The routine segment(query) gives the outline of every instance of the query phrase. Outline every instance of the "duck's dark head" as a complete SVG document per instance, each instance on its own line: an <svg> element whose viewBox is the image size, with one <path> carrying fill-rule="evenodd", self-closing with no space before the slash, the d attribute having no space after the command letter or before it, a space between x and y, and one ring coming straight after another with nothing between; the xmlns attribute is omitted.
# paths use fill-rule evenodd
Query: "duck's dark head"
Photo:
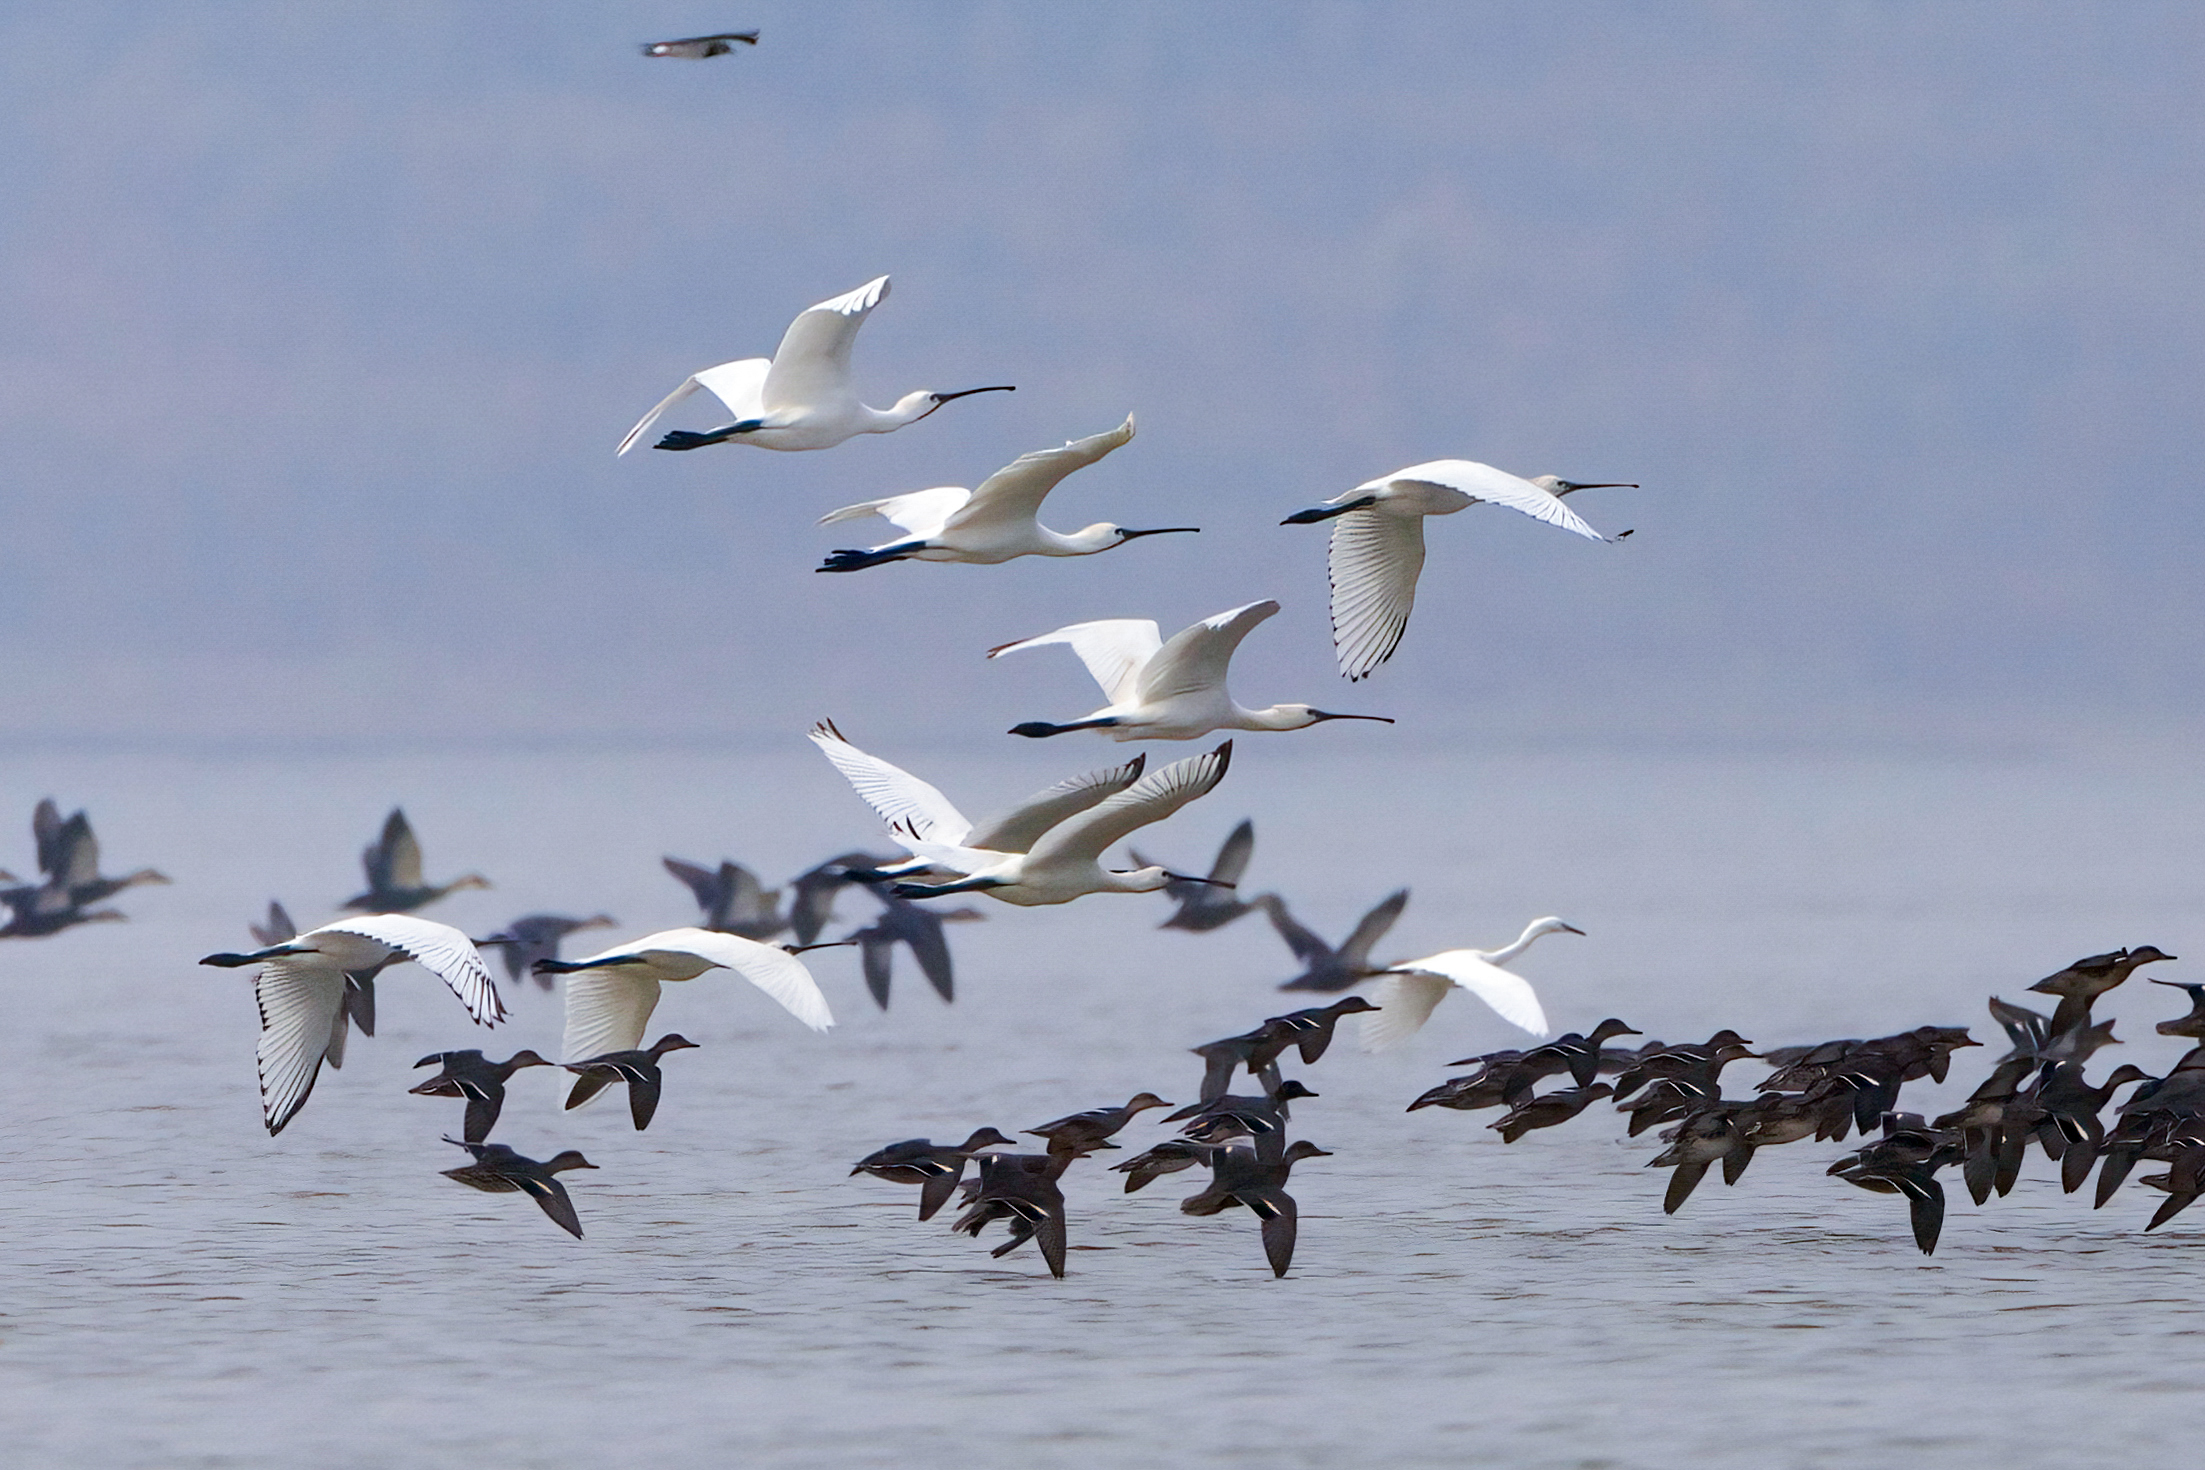
<svg viewBox="0 0 2205 1470"><path fill-rule="evenodd" d="M682 1049L698 1049L700 1044L690 1041L677 1033L668 1033L653 1044L649 1049L654 1056L662 1056L670 1051Z"/></svg>
<svg viewBox="0 0 2205 1470"><path fill-rule="evenodd" d="M578 1150L564 1150L543 1165L545 1172L552 1173L575 1169L594 1169L598 1167L588 1162Z"/></svg>
<svg viewBox="0 0 2205 1470"><path fill-rule="evenodd" d="M1287 1079L1270 1095L1274 1101L1278 1101L1319 1097L1317 1093L1309 1089L1297 1079Z"/></svg>
<svg viewBox="0 0 2205 1470"><path fill-rule="evenodd" d="M983 1127L974 1131L960 1146L960 1151L970 1153L982 1148L993 1147L1014 1147L1018 1146L1015 1140L1006 1136L993 1127Z"/></svg>

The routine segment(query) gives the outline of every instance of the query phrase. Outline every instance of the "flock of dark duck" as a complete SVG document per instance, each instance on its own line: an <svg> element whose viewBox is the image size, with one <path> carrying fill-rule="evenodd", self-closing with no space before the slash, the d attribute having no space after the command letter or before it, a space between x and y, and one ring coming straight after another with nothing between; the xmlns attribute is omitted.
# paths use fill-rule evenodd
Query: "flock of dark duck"
<svg viewBox="0 0 2205 1470"><path fill-rule="evenodd" d="M1460 1069L1406 1106L1497 1114L1488 1125L1507 1145L1610 1104L1630 1138L1660 1128L1651 1166L1669 1171L1661 1208L1675 1214L1713 1169L1736 1186L1759 1149L1798 1142L1859 1143L1827 1168L1844 1183L1905 1199L1914 1244L1933 1253L1947 1214L1942 1171L1953 1167L1977 1206L2013 1191L2032 1145L2052 1163L2064 1192L2090 1191L2103 1208L2142 1162L2167 1166L2137 1181L2164 1194L2144 1228L2156 1231L2205 1194L2205 984L2151 981L2183 992L2189 1007L2156 1030L2194 1043L2162 1077L2125 1063L2092 1082L2085 1066L2116 1037L2092 1007L2142 967L2176 958L2147 944L2080 959L2028 988L2056 999L2050 1013L1992 996L1987 1004L2009 1047L1960 1106L1933 1119L1900 1107L1908 1082L1945 1082L1954 1052L1982 1045L1963 1027L1927 1024L1889 1035L1764 1048L1730 1028L1693 1043L1616 1044L1642 1033L1616 1017L1536 1045L1457 1060ZM859 947L867 990L884 1011L899 944L943 1001L954 1000L954 970L942 920L982 917L969 909L943 914L894 895L877 856L847 851L770 890L743 866L665 861L701 909L698 922L580 962L560 959L563 940L615 923L608 915L529 914L475 940L411 914L459 890L489 886L478 874L429 884L408 819L396 809L362 855L367 887L342 906L366 914L312 931L337 943L309 950L280 902L250 928L259 949L207 957L204 964L278 971L311 956L331 1000L312 1014L320 1039L292 1093L283 1050L262 1047L268 1131L278 1134L299 1111L321 1066L342 1067L349 1032L374 1036L378 974L408 958L432 967L487 1021L504 1015L480 952L498 950L509 982L627 968L658 947L709 947L718 935L788 962L807 949ZM1113 1164L1127 1194L1200 1165L1208 1180L1180 1209L1200 1217L1242 1206L1256 1218L1267 1264L1282 1277L1293 1262L1299 1212L1288 1186L1296 1164L1331 1152L1290 1132L1292 1105L1321 1095L1281 1063L1314 1066L1330 1049L1340 1020L1384 1009L1354 994L1189 1048L1201 1067L1194 1100L1164 1115L1178 1130ZM1069 1226L1062 1178L1079 1160L1128 1147L1115 1139L1144 1115L1176 1104L1145 1090L1116 1105L1097 1106L1027 1128L1039 1151L988 1125L951 1144L912 1138L873 1150L850 1171L920 1188L918 1219L928 1221L958 1199L954 1230L978 1236L994 1221L1007 1226L997 1258L1032 1240L1051 1273L1064 1275ZM620 1085L635 1130L648 1129L662 1101L665 1059L697 1044L671 1031L654 1041L551 1060L525 1048L499 1061L474 1048L435 1052L415 1065L437 1070L410 1092L463 1103L455 1138L472 1162L441 1172L480 1191L528 1193L560 1227L580 1237L583 1226L559 1173L597 1167L573 1149L537 1161L493 1140L510 1079L523 1068L559 1067L571 1074L567 1109ZM1222 846L1208 882L1179 885L1165 928L1205 934L1262 911L1303 969L1280 988L1338 992L1395 972L1368 957L1407 903L1406 889L1387 896L1337 951L1307 933L1276 894L1229 897L1253 856L1254 824L1243 821ZM169 881L154 870L104 877L88 817L42 801L33 817L41 882L0 890L15 916L0 937L38 937L123 914L96 906L135 885ZM838 895L860 888L881 906L873 921L824 943ZM1750 1059L1769 1069L1746 1096L1725 1096L1725 1068ZM264 1034L284 1024L285 987L260 984Z"/></svg>
<svg viewBox="0 0 2205 1470"><path fill-rule="evenodd" d="M860 748L823 720L809 738L877 814L901 856L843 851L772 891L740 864L664 860L698 906L699 920L569 960L561 950L575 935L615 925L610 916L530 913L479 939L417 915L452 892L489 886L478 874L432 884L408 820L395 809L363 856L366 884L335 920L301 931L278 903L254 926L255 949L206 956L204 965L254 970L262 1121L272 1136L290 1125L354 1032L373 1037L382 972L411 960L444 982L479 1026L507 1014L483 951L497 950L509 984L564 985L563 1060L453 1048L422 1058L415 1095L461 1103L454 1144L470 1157L443 1174L478 1191L528 1194L563 1231L584 1234L562 1175L598 1167L570 1148L539 1161L495 1140L510 1080L527 1068L568 1072L567 1109L620 1088L639 1132L667 1105L669 1060L697 1045L675 1031L644 1041L664 985L738 976L814 1031L833 1025L829 1006L800 955L817 947L854 946L868 993L885 1010L901 952L945 1003L956 996L947 924L983 915L929 901L964 894L1030 907L1105 893L1163 892L1176 907L1164 927L1202 935L1262 911L1300 966L1283 990L1347 995L1190 1048L1202 1066L1194 1100L1181 1105L1148 1091L1023 1129L1037 1149L989 1124L950 1144L912 1138L871 1151L851 1171L918 1188L922 1223L959 1201L952 1230L977 1237L1002 1222L998 1258L1031 1241L1052 1274L1064 1275L1070 1223L1063 1180L1080 1160L1117 1150L1125 1194L1198 1167L1207 1178L1179 1207L1193 1217L1246 1209L1274 1275L1288 1274L1297 1242L1294 1166L1330 1153L1293 1130L1292 1106L1321 1104L1319 1091L1281 1068L1320 1062L1344 1017L1357 1016L1365 1050L1398 1044L1459 989L1537 1037L1550 1031L1534 990L1511 968L1541 936L1582 932L1555 916L1533 919L1512 943L1380 965L1372 955L1409 900L1406 888L1383 898L1337 947L1300 924L1277 894L1241 895L1255 828L1241 822L1206 875L1181 874L1135 854L1129 871L1105 867L1103 853L1214 789L1231 768L1233 742L1150 771L1146 756L1064 779L987 822L971 822L931 784ZM2030 987L2058 999L2050 1015L1993 997L1989 1008L2011 1045L1961 1107L1930 1120L1901 1106L1907 1083L1945 1080L1954 1051L1979 1045L1964 1028L1927 1024L1887 1036L1765 1048L1729 1029L1694 1043L1615 1044L1642 1033L1621 1020L1478 1058L1407 1105L1499 1114L1488 1126L1508 1145L1609 1104L1632 1138L1658 1128L1666 1212L1677 1212L1718 1164L1726 1186L1741 1183L1757 1150L1796 1142L1859 1143L1828 1168L1836 1180L1906 1200L1914 1243L1933 1252L1945 1221L1943 1171L1953 1167L1978 1206L2012 1191L2032 1144L2055 1164L2062 1187L2106 1205L2141 1162L2166 1166L2139 1179L2165 1194L2145 1228L2159 1229L2205 1192L2205 985L2181 985L2191 1008L2157 1029L2197 1043L2162 1077L2125 1064L2091 1082L2085 1066L2114 1037L2091 1007L2140 967L2174 958L2147 946L2083 958ZM1425 521L1494 503L1595 542L1609 542L1563 500L1594 485L1442 459L1374 478L1284 522L1328 525L1333 655L1348 680L1369 678L1402 643L1424 559ZM907 393L888 410L866 406L849 380L857 330L889 294L885 276L799 313L774 354L697 370L627 433L621 454L699 391L725 406L729 421L707 431L667 430L654 447L684 452L725 445L813 452L920 422L950 402L1010 386ZM1011 734L1038 738L1087 729L1114 740L1195 740L1220 731L1291 731L1330 721L1381 721L1293 704L1243 708L1226 691L1233 650L1280 606L1266 599L1201 620L1167 639L1150 619L1096 620L993 646L990 658L1037 646L1068 646L1100 685L1106 704L1075 720L1018 724ZM1048 529L1037 517L1052 489L1134 439L1132 417L1116 429L1023 456L977 485L908 491L828 512L823 525L878 517L900 533L878 547L833 549L818 570L843 574L900 562L997 563L1021 556L1088 556L1191 527ZM160 872L105 878L89 820L42 801L33 819L38 882L7 880L5 938L36 938L124 916L107 902ZM646 57L701 61L757 45L757 32L728 32L646 45ZM838 899L855 888L870 896L869 922L825 942ZM1771 1069L1748 1096L1725 1096L1723 1073L1748 1058ZM1177 1129L1136 1149L1120 1137L1156 1111Z"/></svg>

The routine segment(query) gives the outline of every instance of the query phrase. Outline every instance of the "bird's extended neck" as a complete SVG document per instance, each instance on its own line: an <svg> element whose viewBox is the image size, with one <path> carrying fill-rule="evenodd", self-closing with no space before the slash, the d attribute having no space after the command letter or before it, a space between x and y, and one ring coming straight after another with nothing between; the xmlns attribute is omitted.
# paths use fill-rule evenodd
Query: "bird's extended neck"
<svg viewBox="0 0 2205 1470"><path fill-rule="evenodd" d="M1171 880L1171 873L1159 866L1149 866L1122 872L1104 869L1102 873L1105 883L1102 891L1132 893L1143 893L1159 891L1167 887Z"/></svg>
<svg viewBox="0 0 2205 1470"><path fill-rule="evenodd" d="M1233 711L1235 716L1231 728L1259 731L1287 731L1303 728L1312 723L1307 711L1297 706L1277 705L1258 710L1253 710L1234 704Z"/></svg>
<svg viewBox="0 0 2205 1470"><path fill-rule="evenodd" d="M1498 966L1504 966L1524 953L1542 935L1557 931L1558 925L1551 919L1538 919L1529 924L1516 941L1502 949L1490 952L1484 955L1488 962Z"/></svg>

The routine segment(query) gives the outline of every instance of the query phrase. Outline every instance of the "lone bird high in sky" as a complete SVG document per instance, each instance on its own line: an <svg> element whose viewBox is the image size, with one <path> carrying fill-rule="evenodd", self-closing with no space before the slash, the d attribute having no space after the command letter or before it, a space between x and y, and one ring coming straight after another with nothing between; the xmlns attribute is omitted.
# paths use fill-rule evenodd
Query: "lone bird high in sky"
<svg viewBox="0 0 2205 1470"><path fill-rule="evenodd" d="M640 49L645 57L701 60L729 54L737 44L757 46L760 32L751 30L686 38L645 44Z"/></svg>

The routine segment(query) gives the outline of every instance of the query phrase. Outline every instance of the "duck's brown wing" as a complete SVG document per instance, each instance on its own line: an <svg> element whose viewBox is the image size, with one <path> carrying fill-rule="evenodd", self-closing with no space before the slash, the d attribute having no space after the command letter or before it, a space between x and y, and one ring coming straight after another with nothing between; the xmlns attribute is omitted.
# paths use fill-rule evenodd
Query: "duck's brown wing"
<svg viewBox="0 0 2205 1470"><path fill-rule="evenodd" d="M513 1185L531 1195L550 1219L573 1236L580 1238L584 1235L574 1206L563 1185L554 1178L520 1177L513 1179Z"/></svg>
<svg viewBox="0 0 2205 1470"><path fill-rule="evenodd" d="M628 1090L632 1121L635 1129L641 1131L647 1129L659 1104L662 1087L662 1074L656 1066L647 1069L639 1068L627 1074Z"/></svg>
<svg viewBox="0 0 2205 1470"><path fill-rule="evenodd" d="M1053 1276L1061 1280L1066 1275L1067 1223L1063 1205L1060 1199L1049 1211L1045 1218L1034 1224L1033 1233L1038 1246Z"/></svg>
<svg viewBox="0 0 2205 1470"><path fill-rule="evenodd" d="M963 1173L963 1161L959 1159L957 1167L928 1177L922 1184L918 1220L925 1221L931 1219L955 1194Z"/></svg>
<svg viewBox="0 0 2205 1470"><path fill-rule="evenodd" d="M1286 1275L1291 1265L1298 1232L1298 1210L1294 1199L1281 1189L1243 1190L1240 1194L1241 1202L1261 1217L1261 1236L1268 1262L1278 1278Z"/></svg>
<svg viewBox="0 0 2205 1470"><path fill-rule="evenodd" d="M864 937L860 941L863 976L868 990L881 1010L889 1009L893 970L894 940L884 935L878 937Z"/></svg>
<svg viewBox="0 0 2205 1470"><path fill-rule="evenodd" d="M1674 1214L1685 1202L1707 1172L1708 1163L1683 1163L1675 1168L1663 1202L1664 1213Z"/></svg>
<svg viewBox="0 0 2205 1470"><path fill-rule="evenodd" d="M479 1096L469 1092L463 1123L463 1137L466 1142L479 1143L486 1141L501 1112L503 1098L502 1089L495 1094Z"/></svg>

